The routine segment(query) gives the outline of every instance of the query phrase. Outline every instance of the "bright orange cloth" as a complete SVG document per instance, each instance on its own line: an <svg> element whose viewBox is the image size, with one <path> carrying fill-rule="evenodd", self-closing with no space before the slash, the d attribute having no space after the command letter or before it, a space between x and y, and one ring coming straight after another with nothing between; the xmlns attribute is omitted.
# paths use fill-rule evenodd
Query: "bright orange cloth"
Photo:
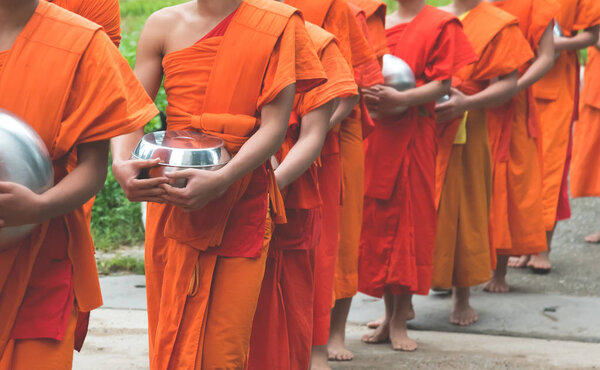
<svg viewBox="0 0 600 370"><path fill-rule="evenodd" d="M578 56L576 52L563 52L556 61L553 69L541 80L533 86L533 90L539 115L543 147L543 202L544 212L543 217L546 229L551 230L559 219L568 218L570 213L566 185L566 178L570 162L566 159L570 156L569 149L569 144L572 139L571 132L576 110L579 75L579 69ZM561 7L556 19L566 36L573 35L578 31L600 24L600 2L593 0L559 0Z"/></svg>
<svg viewBox="0 0 600 370"><path fill-rule="evenodd" d="M119 0L48 0L48 1L77 14L103 27L103 28L114 44L118 47L121 40L121 22Z"/></svg>
<svg viewBox="0 0 600 370"><path fill-rule="evenodd" d="M598 153L600 146L600 97L598 85L600 78L600 50L591 46L588 50L588 61L585 67L585 73L582 92L579 119L575 124L574 133L573 160L570 179L572 197L600 197L600 176L597 169L598 159Z"/></svg>
<svg viewBox="0 0 600 370"><path fill-rule="evenodd" d="M267 212L267 196L270 184L265 165L261 166L233 185L224 196L198 211L186 213L176 207L149 203L146 236L146 270L150 349L150 365L152 369L191 368L243 368L247 357L253 317L260 290L266 256L265 245L265 216ZM167 120L169 129L195 129L223 137L229 149L235 153L255 131L261 107L273 101L284 88L294 83L300 92L324 82L321 67L301 18L293 8L270 0L246 0L240 5L223 34L201 40L192 46L166 55L163 60L167 98ZM221 264L231 266L219 274ZM189 296L190 289L196 294Z"/></svg>
<svg viewBox="0 0 600 370"><path fill-rule="evenodd" d="M0 370L26 370L30 369L43 370L72 370L73 350L75 343L75 331L78 315L77 307L73 306L69 316L68 323L64 338L59 341L51 339L23 339L19 340L11 339L7 345L3 355L0 355Z"/></svg>
<svg viewBox="0 0 600 370"><path fill-rule="evenodd" d="M439 288L462 287L473 286L488 280L492 269L488 225L491 190L491 159L485 110L469 111L466 125L467 137L466 144L454 144L460 120L438 124L439 141L436 170L436 196L438 200L438 224L434 256L434 271L432 285ZM470 11L463 19L464 30L479 58L479 62L466 66L453 76L453 85L469 96L485 89L491 80L516 70L533 56L528 44L518 27L518 20L513 16L486 2L482 2Z"/></svg>
<svg viewBox="0 0 600 370"><path fill-rule="evenodd" d="M430 288L433 265L433 246L435 242L437 216L434 201L436 140L434 102L417 107L413 107L400 117L376 121L375 131L367 138L365 154L367 166L366 177L365 214L363 220L359 264L359 287L361 292L379 297L385 292L396 294L409 293L427 294ZM433 81L451 80L453 74L469 63L475 62L477 58L457 18L453 15L427 5L411 22L397 25L387 30L388 45L392 53L407 62L415 74L418 87Z"/></svg>
<svg viewBox="0 0 600 370"><path fill-rule="evenodd" d="M37 131L49 149L54 164L55 181L60 181L67 173L67 156L79 144L104 140L138 130L158 112L131 71L126 61L98 26L55 5L40 1L36 10L9 51L0 73L0 107L19 115ZM53 323L59 321L62 314L71 312L73 301L66 302L63 307L49 306L39 303L63 292L64 286L48 288L42 271L31 272L40 250L66 252L67 258L51 260L52 266L47 272L52 278L52 268L58 268L71 274L70 283L80 312L88 312L102 304L92 241L82 208L44 223L28 238L0 255L0 354L4 351L17 316L26 309L29 313L39 310L34 317L43 324L46 320ZM63 339L66 328L53 327L57 339ZM58 245L57 240L66 240L66 245ZM34 332L29 338L37 337Z"/></svg>
<svg viewBox="0 0 600 370"><path fill-rule="evenodd" d="M488 126L493 162L493 186L490 221L490 245L498 254L513 255L535 254L547 250L544 222L540 216L543 212L542 199L541 140L538 140L539 127L537 123L537 113L531 89L523 91L505 106L488 111ZM554 0L507 0L491 3L519 18L519 26L524 36L528 41L532 50L537 50L543 33L558 12L559 6ZM520 76L526 71L530 64L520 67Z"/></svg>
<svg viewBox="0 0 600 370"><path fill-rule="evenodd" d="M388 44L386 40L385 24L385 20L387 12L387 6L385 2L378 0L350 0L349 2L357 6L365 12L368 29L368 40L378 58L382 58L384 54L389 53Z"/></svg>

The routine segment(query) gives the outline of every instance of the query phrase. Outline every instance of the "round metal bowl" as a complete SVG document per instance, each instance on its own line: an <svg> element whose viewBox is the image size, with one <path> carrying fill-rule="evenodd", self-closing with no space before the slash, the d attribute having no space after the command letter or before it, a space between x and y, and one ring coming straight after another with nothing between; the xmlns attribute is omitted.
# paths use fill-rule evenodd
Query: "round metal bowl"
<svg viewBox="0 0 600 370"><path fill-rule="evenodd" d="M17 183L30 189L34 192L40 194L52 187L54 182L53 166L46 146L35 130L15 115L7 111L0 109L0 181ZM23 225L11 227L5 227L0 230L0 250L8 249L20 240L28 236L37 225Z"/></svg>
<svg viewBox="0 0 600 370"><path fill-rule="evenodd" d="M558 22L555 19L554 24L553 31L553 35L556 37L565 37L564 33ZM561 53L560 52L556 52L554 56L555 61L557 59L558 59Z"/></svg>
<svg viewBox="0 0 600 370"><path fill-rule="evenodd" d="M399 91L403 91L417 87L416 86L416 80L413 72L410 66L402 59L390 54L385 54L383 57L383 61L382 72L385 85L392 87ZM391 114L398 115L404 112L408 107L400 106ZM376 112L370 113L371 117L375 119L380 118Z"/></svg>
<svg viewBox="0 0 600 370"><path fill-rule="evenodd" d="M212 171L218 170L227 164L232 157L225 147L224 139L192 131L186 131L177 130L173 131L159 131L147 134L143 137L132 154L132 158L144 160L160 158L159 165L143 172L140 177L145 178L161 177L168 173L186 169L194 169ZM173 187L186 187L185 178L170 182Z"/></svg>

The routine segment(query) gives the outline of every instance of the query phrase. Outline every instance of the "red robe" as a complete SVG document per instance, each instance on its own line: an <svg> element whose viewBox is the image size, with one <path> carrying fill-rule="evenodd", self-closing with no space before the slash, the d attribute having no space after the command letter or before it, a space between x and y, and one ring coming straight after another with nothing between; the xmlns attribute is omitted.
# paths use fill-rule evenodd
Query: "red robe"
<svg viewBox="0 0 600 370"><path fill-rule="evenodd" d="M285 200L287 224L276 225L271 243L257 309L253 325L249 363L249 369L309 369L312 338L315 251L320 239L322 223L321 214L322 203L317 178L317 166L313 165L306 173L283 190ZM328 78L328 82L306 93L297 95L294 112L285 142L277 157L280 164L285 160L286 155L299 137L303 116L333 99L357 94L357 88L351 72L339 50L333 35L312 24L307 23L307 30L312 39Z"/></svg>
<svg viewBox="0 0 600 370"><path fill-rule="evenodd" d="M434 107L435 101L425 105L411 108L399 118L376 121L375 131L366 139L366 183L365 210L361 240L359 266L359 291L379 298L386 292L394 294L412 293L427 294L431 284L433 264L433 250L436 232L435 184L436 126ZM476 61L477 57L463 31L460 21L454 15L427 5L411 22L398 25L387 30L388 45L392 53L408 63L415 74L418 87L433 81L449 80L460 68Z"/></svg>
<svg viewBox="0 0 600 370"><path fill-rule="evenodd" d="M261 165L231 186L223 196L198 211L187 213L178 207L149 203L146 236L146 270L150 349L150 365L152 369L209 368L242 368L246 366L252 323L261 287L270 236L270 224L267 220L268 193L276 215L282 211L276 197L279 193L273 178L266 165ZM284 88L294 83L300 92L324 83L322 71L301 17L293 8L270 0L245 0L234 13L206 37L191 46L165 55L163 59L164 83L168 103L167 112L168 129L197 130L224 138L229 151L235 154L256 131L262 106L273 101Z"/></svg>
<svg viewBox="0 0 600 370"><path fill-rule="evenodd" d="M158 112L132 72L126 61L98 26L55 5L40 1L36 10L9 51L5 52L0 75L0 107L19 115L37 131L50 151L55 171L55 183L68 175L67 157L80 144L105 140L134 131L142 127ZM14 339L18 348L20 339L44 338L53 342L69 338L71 345L68 353L72 353L74 322L72 318L79 312L88 312L102 304L91 235L82 208L42 224L31 236L0 254L0 358L9 339Z"/></svg>

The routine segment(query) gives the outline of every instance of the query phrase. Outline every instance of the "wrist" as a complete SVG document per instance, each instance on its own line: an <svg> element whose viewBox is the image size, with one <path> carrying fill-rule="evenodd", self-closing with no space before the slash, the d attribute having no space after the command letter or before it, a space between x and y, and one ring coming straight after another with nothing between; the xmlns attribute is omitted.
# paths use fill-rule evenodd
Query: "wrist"
<svg viewBox="0 0 600 370"><path fill-rule="evenodd" d="M35 223L37 224L42 223L52 218L51 209L52 211L51 201L50 197L46 195L49 192L46 192L42 194L36 194L36 203L34 208L35 210Z"/></svg>

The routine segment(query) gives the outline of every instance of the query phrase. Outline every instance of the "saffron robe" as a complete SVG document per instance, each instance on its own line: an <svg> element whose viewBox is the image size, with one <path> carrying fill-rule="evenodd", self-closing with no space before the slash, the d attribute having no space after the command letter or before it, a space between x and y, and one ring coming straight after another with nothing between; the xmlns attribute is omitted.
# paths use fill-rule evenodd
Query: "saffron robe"
<svg viewBox="0 0 600 370"><path fill-rule="evenodd" d="M567 180L569 170L572 144L572 124L577 117L579 85L579 70L578 53L574 51L561 53L552 70L543 78L533 86L533 90L538 111L542 137L543 149L543 202L544 212L543 217L546 230L552 230L556 222L570 217ZM600 2L592 0L558 0L561 7L556 19L566 36L574 35L579 31L600 24Z"/></svg>
<svg viewBox="0 0 600 370"><path fill-rule="evenodd" d="M513 255L535 254L547 250L546 235L543 220L540 216L543 212L542 197L542 181L541 138L536 108L531 87L521 92L505 106L488 111L488 126L493 162L493 186L490 221L490 242L493 261L496 254ZM543 33L552 22L559 8L558 2L552 0L507 0L491 3L519 18L519 27L527 40L532 50L537 50ZM519 69L520 75L526 72L531 64L527 63Z"/></svg>
<svg viewBox="0 0 600 370"><path fill-rule="evenodd" d="M117 48L120 44L121 38L121 21L119 0L48 0L52 3L79 15L103 27L104 30Z"/></svg>
<svg viewBox="0 0 600 370"><path fill-rule="evenodd" d="M439 142L436 169L436 200L438 208L438 223L434 257L433 287L448 289L452 287L469 287L485 282L490 278L492 269L488 225L490 201L492 186L491 159L485 109L469 110L466 121L466 144L455 144L461 120L437 124ZM479 58L478 62L463 68L453 76L453 85L467 95L472 95L485 89L492 79L514 72L534 56L518 26L518 20L508 13L486 2L482 2L470 11L462 20L465 32Z"/></svg>
<svg viewBox="0 0 600 370"><path fill-rule="evenodd" d="M223 196L197 211L189 213L169 205L149 204L146 237L146 271L150 348L150 365L151 369L200 368L244 368L247 358L252 324L264 271L269 225L266 221L269 192L273 208L278 206L273 180L264 164L232 185ZM168 106L167 111L168 129L197 130L224 138L228 151L235 153L258 128L261 107L270 102L286 87L294 83L299 91L305 91L323 82L321 67L302 20L296 10L283 4L267 0L246 0L228 20L228 24L189 47L167 54L163 59ZM246 94L237 94L242 88Z"/></svg>
<svg viewBox="0 0 600 370"><path fill-rule="evenodd" d="M435 101L425 105L410 108L401 116L378 120L374 132L366 139L366 184L365 205L359 259L359 288L361 292L380 298L384 292L395 294L413 293L428 294L431 283L433 264L433 248L435 241L437 216L434 202L436 141ZM410 22L395 26L387 30L388 45L392 53L407 62L416 76L418 87L433 81L449 80L461 68L476 61L477 57L463 31L459 20L451 14L428 5Z"/></svg>
<svg viewBox="0 0 600 370"><path fill-rule="evenodd" d="M350 0L351 3L357 6L365 12L368 30L368 40L378 58L382 61L383 55L389 53L388 44L386 39L385 20L387 12L387 6L385 2L378 0Z"/></svg>
<svg viewBox="0 0 600 370"><path fill-rule="evenodd" d="M287 224L276 225L269 249L269 255L258 304L254 320L250 346L249 369L309 369L312 339L315 250L320 240L322 223L321 212L322 203L316 175L318 169L314 164L308 171L284 190ZM280 164L285 160L287 153L299 138L303 115L338 97L344 97L358 94L352 73L338 48L334 36L315 25L307 23L307 28L325 70L328 79L326 83L306 93L298 95L284 146L276 156Z"/></svg>
<svg viewBox="0 0 600 370"><path fill-rule="evenodd" d="M581 94L581 101L579 119L575 124L574 131L573 160L570 180L572 197L600 197L600 177L597 170L598 156L598 150L600 143L600 98L598 86L600 79L600 51L595 47L589 47L588 52L588 61L585 67L585 72L583 86Z"/></svg>
<svg viewBox="0 0 600 370"><path fill-rule="evenodd" d="M363 162L362 149L362 125L359 112L353 112L354 119L349 118L342 122L337 139L339 143L337 149L334 145L325 147L322 156L322 166L319 170L319 183L323 197L323 230L320 243L316 251L314 319L313 345L325 345L329 337L330 313L334 295L334 280L340 237L345 235L343 230L352 230L348 238L357 242L359 235L356 231L360 226L360 215L362 211ZM301 10L307 21L320 26L337 37L340 50L350 67L355 68L372 60L374 56L355 19L354 15L344 0L286 0L286 3ZM345 223L341 225L341 201L346 209L342 215L347 215ZM355 225L349 226L353 220ZM344 194L340 191L344 188Z"/></svg>
<svg viewBox="0 0 600 370"><path fill-rule="evenodd" d="M98 26L53 4L40 1L34 13L10 49L4 55L5 59L0 74L0 108L10 111L21 117L38 132L49 150L54 166L56 184L68 174L67 157L80 144L105 140L134 131L142 127L158 112L130 69L129 65ZM0 358L5 351L10 338L18 348L23 340L41 338L52 341L60 341L73 335L69 320L73 312L88 312L102 304L92 240L82 208L43 223L27 238L0 253Z"/></svg>

